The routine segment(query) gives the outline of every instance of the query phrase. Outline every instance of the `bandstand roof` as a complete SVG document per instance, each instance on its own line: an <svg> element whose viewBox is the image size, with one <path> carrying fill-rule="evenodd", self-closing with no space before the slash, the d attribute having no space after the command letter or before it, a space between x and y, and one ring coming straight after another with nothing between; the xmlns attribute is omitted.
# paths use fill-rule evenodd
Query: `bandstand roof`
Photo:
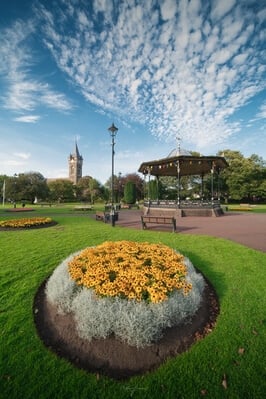
<svg viewBox="0 0 266 399"><path fill-rule="evenodd" d="M224 157L218 156L195 156L191 155L188 151L172 151L168 157L162 159L145 162L142 163L137 171L145 175L148 174L155 176L177 176L178 174L177 167L178 169L178 163L180 169L179 176L198 175L204 175L210 173L213 167L215 171L219 171L229 166Z"/></svg>

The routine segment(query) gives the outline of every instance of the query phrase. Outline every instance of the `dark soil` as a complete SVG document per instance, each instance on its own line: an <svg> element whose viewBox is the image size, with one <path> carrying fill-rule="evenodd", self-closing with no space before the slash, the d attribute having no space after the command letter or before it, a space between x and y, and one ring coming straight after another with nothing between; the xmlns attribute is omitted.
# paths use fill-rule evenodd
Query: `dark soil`
<svg viewBox="0 0 266 399"><path fill-rule="evenodd" d="M18 208L16 207L17 208L12 208L6 209L6 212L30 212L35 210L33 208L25 207Z"/></svg>
<svg viewBox="0 0 266 399"><path fill-rule="evenodd" d="M77 334L74 320L71 314L65 315L60 315L55 307L47 302L45 294L45 287L46 281L44 281L38 290L35 297L33 311L35 324L37 331L45 346L57 354L58 356L66 359L77 367L85 370L89 372L106 375L118 380L125 379L135 375L139 375L154 370L169 358L174 357L190 348L193 343L201 339L213 330L219 310L219 304L215 291L209 282L206 282L201 304L198 310L191 320L181 325L171 328L165 330L163 338L157 342L147 347L138 349L127 344L111 336L105 339L94 339L90 342L80 338Z"/></svg>

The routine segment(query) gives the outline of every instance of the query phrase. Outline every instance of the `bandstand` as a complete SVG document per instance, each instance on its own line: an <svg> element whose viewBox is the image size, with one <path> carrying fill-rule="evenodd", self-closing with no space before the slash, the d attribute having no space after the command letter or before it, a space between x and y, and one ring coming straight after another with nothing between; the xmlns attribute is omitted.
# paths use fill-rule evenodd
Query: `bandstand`
<svg viewBox="0 0 266 399"><path fill-rule="evenodd" d="M196 156L187 151L179 149L173 150L166 158L145 162L141 164L138 170L141 173L150 181L151 176L155 177L158 183L161 176L174 176L177 180L177 199L172 201L158 199L152 200L148 197L144 202L144 213L147 214L152 210L153 212L157 210L169 216L177 217L190 216L220 216L224 214L223 210L220 204L219 179L220 171L229 166L224 157L218 156ZM181 191L180 180L182 176L193 176L191 175L199 176L201 180L201 198L196 200L181 200ZM203 198L203 188L204 176L211 174L211 199L207 200ZM216 198L214 198L214 175L217 175L218 186L216 190Z"/></svg>

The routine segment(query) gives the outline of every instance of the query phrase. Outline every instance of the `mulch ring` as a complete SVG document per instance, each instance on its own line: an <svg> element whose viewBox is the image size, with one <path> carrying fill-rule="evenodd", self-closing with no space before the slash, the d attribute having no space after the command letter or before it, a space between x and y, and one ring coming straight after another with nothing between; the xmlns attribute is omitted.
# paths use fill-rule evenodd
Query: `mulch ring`
<svg viewBox="0 0 266 399"><path fill-rule="evenodd" d="M1 227L0 225L0 231L15 231L30 230L41 229L50 227L54 226L58 224L59 223L55 221L51 221L53 222L43 224L41 225L36 225L25 227Z"/></svg>
<svg viewBox="0 0 266 399"><path fill-rule="evenodd" d="M123 380L131 377L135 375L141 375L156 369L168 359L174 357L183 352L188 350L195 342L203 338L214 329L217 317L219 313L219 302L215 291L211 284L205 280L205 287L200 307L191 320L181 325L166 329L163 338L151 345L144 348L137 349L111 336L105 339L94 339L90 341L80 338L76 331L75 322L71 314L62 315L58 313L56 307L46 301L45 290L46 279L39 288L34 299L33 310L35 324L38 333L45 346L57 354L60 358L64 358L78 368L100 375L105 375L117 380Z"/></svg>

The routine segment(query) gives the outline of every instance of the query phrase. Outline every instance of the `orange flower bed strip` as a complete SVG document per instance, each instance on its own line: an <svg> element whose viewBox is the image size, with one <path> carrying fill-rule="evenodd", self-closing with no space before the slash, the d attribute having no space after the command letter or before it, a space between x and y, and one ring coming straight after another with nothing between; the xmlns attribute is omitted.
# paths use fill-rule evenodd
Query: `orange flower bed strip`
<svg viewBox="0 0 266 399"><path fill-rule="evenodd" d="M27 228L37 226L41 226L43 225L52 223L52 219L48 217L38 217L34 218L27 218L13 219L2 221L0 221L0 227L3 228Z"/></svg>

